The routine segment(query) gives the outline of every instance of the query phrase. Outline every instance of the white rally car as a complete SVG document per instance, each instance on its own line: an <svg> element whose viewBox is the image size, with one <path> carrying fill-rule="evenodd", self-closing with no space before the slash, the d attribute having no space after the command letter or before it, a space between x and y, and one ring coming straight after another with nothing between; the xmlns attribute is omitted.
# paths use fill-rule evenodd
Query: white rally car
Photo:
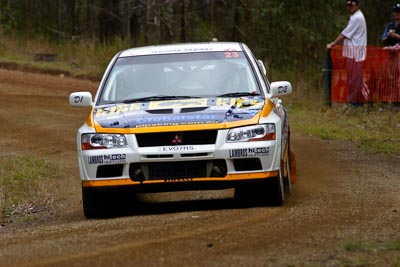
<svg viewBox="0 0 400 267"><path fill-rule="evenodd" d="M82 187L84 215L88 218L101 217L127 204L137 193L191 190L235 188L235 198L241 201L252 200L255 204L283 205L285 189L290 190L291 184L295 182L294 155L290 150L290 131L286 112L279 97L291 93L292 87L289 82L269 82L262 62L257 60L245 44L230 42L213 42L154 46L134 48L120 52L111 61L101 81L94 100L89 92L75 92L70 95L69 101L72 106L92 107L89 117L79 129L77 135L77 149Z"/></svg>

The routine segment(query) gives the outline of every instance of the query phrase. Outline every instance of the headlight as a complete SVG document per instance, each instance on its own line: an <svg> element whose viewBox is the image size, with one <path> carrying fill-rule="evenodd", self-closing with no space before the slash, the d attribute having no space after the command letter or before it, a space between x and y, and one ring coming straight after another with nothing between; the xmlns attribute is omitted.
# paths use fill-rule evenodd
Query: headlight
<svg viewBox="0 0 400 267"><path fill-rule="evenodd" d="M236 142L257 141L270 140L274 140L276 136L275 125L276 124L265 124L261 125L251 126L236 128L229 130L227 137L227 142Z"/></svg>
<svg viewBox="0 0 400 267"><path fill-rule="evenodd" d="M85 150L93 149L118 148L127 147L127 141L125 136L124 135L116 134L83 134L81 140L82 149Z"/></svg>

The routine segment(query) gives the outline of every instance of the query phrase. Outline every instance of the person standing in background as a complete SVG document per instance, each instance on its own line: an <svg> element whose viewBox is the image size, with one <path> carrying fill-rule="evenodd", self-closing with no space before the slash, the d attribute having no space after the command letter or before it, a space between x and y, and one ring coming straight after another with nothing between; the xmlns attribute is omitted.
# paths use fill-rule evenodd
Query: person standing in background
<svg viewBox="0 0 400 267"><path fill-rule="evenodd" d="M384 45L387 46L394 46L399 43L400 43L400 2L393 7L393 11L394 21L391 22L387 24L384 31L382 35L382 40Z"/></svg>
<svg viewBox="0 0 400 267"><path fill-rule="evenodd" d="M393 8L393 12L394 20L386 25L385 29L382 35L382 39L384 47L388 54L388 60L387 64L383 64L382 68L386 71L385 75L386 79L384 79L384 86L380 92L380 99L384 102L393 103L398 106L400 102L400 64L399 60L400 52L400 3L397 3Z"/></svg>
<svg viewBox="0 0 400 267"><path fill-rule="evenodd" d="M348 74L348 81L347 102L355 107L361 105L364 103L362 92L364 82L363 81L362 64L366 57L367 35L367 28L365 18L360 8L360 0L351 0L347 1L347 10L351 15L347 25L343 31L339 34L335 40L327 45L327 49L332 49L335 45L343 43L343 55L346 59L346 66Z"/></svg>

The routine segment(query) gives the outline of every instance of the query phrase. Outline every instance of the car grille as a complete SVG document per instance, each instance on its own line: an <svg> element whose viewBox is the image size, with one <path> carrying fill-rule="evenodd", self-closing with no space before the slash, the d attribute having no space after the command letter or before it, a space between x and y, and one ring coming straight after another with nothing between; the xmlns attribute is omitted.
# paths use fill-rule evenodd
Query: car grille
<svg viewBox="0 0 400 267"><path fill-rule="evenodd" d="M175 179L205 177L217 177L224 178L227 174L227 166L225 160L205 160L203 161L190 161L168 162L137 163L131 163L129 170L130 178L135 181L154 180L162 180Z"/></svg>
<svg viewBox="0 0 400 267"><path fill-rule="evenodd" d="M154 133L136 134L136 137L139 147L163 146L174 145L174 141L178 138L181 142L180 141L179 145L194 145L215 144L216 139L218 131L216 130L206 130L204 131L193 131L171 132Z"/></svg>
<svg viewBox="0 0 400 267"><path fill-rule="evenodd" d="M206 177L206 167L205 162L180 162L178 165L176 162L172 163L162 163L149 163L149 178L154 179L160 179L181 178L202 177Z"/></svg>

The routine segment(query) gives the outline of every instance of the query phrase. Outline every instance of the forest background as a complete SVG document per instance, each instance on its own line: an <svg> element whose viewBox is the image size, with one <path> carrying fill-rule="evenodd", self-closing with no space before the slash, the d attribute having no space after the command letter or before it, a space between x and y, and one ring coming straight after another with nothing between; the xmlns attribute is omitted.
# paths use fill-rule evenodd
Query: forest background
<svg viewBox="0 0 400 267"><path fill-rule="evenodd" d="M132 47L154 44L207 41L216 38L220 41L238 41L246 43L267 66L270 79L290 79L293 83L304 82L310 87L320 86L323 61L327 57L326 44L334 39L346 25L349 16L345 0L311 0L303 1L281 0L51 0L0 0L0 63L15 62L33 67L57 69L72 74L99 78L111 58L120 50ZM368 30L368 44L381 46L380 38L386 23L392 19L392 8L395 3L391 1L361 0L361 7L367 20ZM50 63L36 63L32 60L43 54L54 55Z"/></svg>

